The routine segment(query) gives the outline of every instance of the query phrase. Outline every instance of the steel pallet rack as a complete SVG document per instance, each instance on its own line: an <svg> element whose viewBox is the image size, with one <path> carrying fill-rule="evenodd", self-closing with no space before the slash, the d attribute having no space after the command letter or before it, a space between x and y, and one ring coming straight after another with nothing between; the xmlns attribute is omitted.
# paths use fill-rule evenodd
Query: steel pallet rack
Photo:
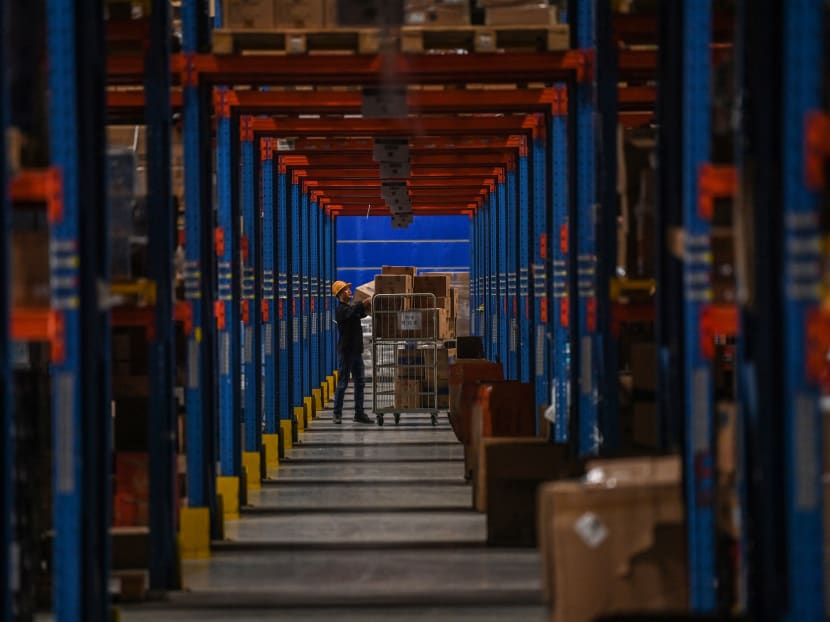
<svg viewBox="0 0 830 622"><path fill-rule="evenodd" d="M278 134L327 137L382 134L414 130L406 123L383 124L289 119L257 131L258 118L241 128L234 117L279 110L283 100L302 108L326 101L326 95L232 90L234 85L315 84L375 84L382 78L375 56L323 59L311 57L217 56L207 54L207 3L196 0L183 3L184 53L171 57L172 74L180 79L181 91L170 96L170 105L182 108L185 132L187 297L193 319L188 338L187 422L189 511L182 514L183 529L191 529L194 523L211 524L214 536L220 522L215 502L214 453L219 449L222 475L241 476L242 465L260 468L240 455L239 414L244 412L245 455L260 452L260 423L264 418L266 436L277 435L285 446L296 436L296 411L313 410L325 369L311 369L322 346L331 365L334 355L329 288L334 276L336 215L355 213L364 201L334 187L322 164L293 162L273 149ZM559 396L576 375L576 365L567 367L568 338L551 345L548 300L562 300L557 316L567 329L579 325L587 335L588 323L572 321L565 282L576 275L570 259L593 252L586 241L575 235L594 202L586 180L580 187L577 208L568 216L568 102L574 107L580 96L568 97L566 89L589 92L592 56L587 49L556 53L524 53L435 59L429 55L399 56L394 62L400 78L412 82L540 80L558 85L552 102L533 101L526 91L487 96L492 111L517 110L545 115L541 121L490 120L485 124L466 120L428 121L429 134L456 134L493 133L501 144L496 161L472 160L455 171L475 187L462 210L472 215L478 243L501 240L505 223L511 232L532 231L509 257L505 243L490 258L476 258L474 296L495 312L484 327L492 354L502 353L512 377L541 379L538 400L547 400L547 381L556 361ZM422 213L450 213L458 210L458 201L439 201L451 182L428 170L448 163L427 155L414 161L413 194L424 199L414 207ZM217 114L218 203L219 231L206 225L214 221L209 189L208 122L212 87L227 95ZM111 84L137 84L162 61L111 55L108 65ZM589 97L583 95L578 132L582 159L592 158ZM632 52L621 58L621 66L634 73L653 71L656 55ZM579 43L593 48L590 2L579 2ZM566 438L567 420L596 430L595 404L587 404L584 418L579 408L560 426L559 441ZM123 110L143 106L141 94L110 92L110 104ZM146 98L162 127L161 87L147 76ZM360 167L337 172L350 181L350 188L377 188L377 179L360 180ZM483 111L472 101L484 95L465 93L452 104L454 112ZM411 98L438 112L447 94L417 93ZM329 110L360 108L350 94L340 94L346 103L329 100ZM259 339L265 343L265 380L260 390ZM241 346L246 354L244 392L238 390L243 367L237 368ZM237 256L246 247L243 236L248 237L245 265L240 269ZM591 352L598 347L603 323L599 322ZM221 424L218 445L213 432L217 415ZM508 294L506 309L497 304L500 292ZM220 378L219 396L213 395L214 377ZM269 336L270 321L278 328L272 342ZM243 165L238 179L234 171L238 157ZM268 362L269 342L278 355ZM320 307L326 310L325 322L315 315ZM455 144L443 155L459 156ZM583 299L583 314L589 314L589 299ZM158 309L160 324L171 317ZM269 398L275 401L276 413L271 417ZM162 206L164 185L156 186ZM548 220L548 202L557 208ZM237 330L247 314L244 334ZM635 112L628 122L643 121ZM429 141L416 139L428 151ZM221 255L217 272L213 256ZM560 241L552 253L551 240ZM163 138L153 148L162 150ZM488 150L487 142L474 148Z"/></svg>

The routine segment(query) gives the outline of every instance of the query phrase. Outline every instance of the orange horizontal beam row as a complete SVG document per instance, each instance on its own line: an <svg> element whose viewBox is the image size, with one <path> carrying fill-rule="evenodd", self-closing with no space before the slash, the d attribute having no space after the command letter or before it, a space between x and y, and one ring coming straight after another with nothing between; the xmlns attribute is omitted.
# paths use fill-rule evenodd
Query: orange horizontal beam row
<svg viewBox="0 0 830 622"><path fill-rule="evenodd" d="M283 56L266 54L238 55L196 55L174 54L171 59L171 71L186 84L194 84L201 74L210 84L237 85L287 85L310 84L314 85L375 84L386 82L390 74L403 83L435 84L440 83L559 81L575 76L579 79L589 77L591 69L591 53L578 50L555 52L535 52L456 54L441 55L425 54L363 55L359 54L338 56L302 55ZM145 59L139 55L110 55L107 60L108 76L111 84L143 84ZM650 62L656 69L656 58Z"/></svg>
<svg viewBox="0 0 830 622"><path fill-rule="evenodd" d="M514 161L514 155L502 152L501 154L442 154L422 153L412 154L409 159L410 165L418 167L446 166L484 165L492 167L508 165ZM347 156L335 154L321 154L293 155L285 155L280 158L286 166L310 167L317 168L340 167L347 165L351 168L360 168L367 167L378 168L379 163L372 158L371 154L352 154Z"/></svg>
<svg viewBox="0 0 830 622"><path fill-rule="evenodd" d="M448 113L489 111L494 112L544 112L554 108L560 113L567 111L567 94L563 88L528 89L409 91L406 96L409 112L441 112ZM226 104L243 114L286 113L306 114L319 112L324 113L353 114L361 113L363 98L361 92L307 91L283 91L225 90L214 94L214 104L217 109ZM621 105L649 107L656 101L657 93L655 87L631 86L619 86L618 91L618 100ZM139 109L145 107L145 95L143 90L133 90L127 91L109 90L106 95L109 108ZM182 92L174 89L171 93L171 104L175 109L182 106Z"/></svg>
<svg viewBox="0 0 830 622"><path fill-rule="evenodd" d="M409 137L409 144L410 153L423 152L436 153L443 152L455 153L461 151L467 152L486 153L508 149L519 149L526 141L526 137L517 135L505 137L494 136L470 137L440 136L432 137ZM343 153L365 152L372 153L374 142L371 138L352 137L348 138L315 138L304 137L291 140L291 144L279 149L277 154L307 154L336 152Z"/></svg>
<svg viewBox="0 0 830 622"><path fill-rule="evenodd" d="M467 135L480 133L495 134L511 134L536 130L540 125L542 119L529 115L515 115L517 116L423 117L396 119L335 118L269 118L257 117L249 118L251 132L266 132L270 135L295 136L357 136L388 137L416 135Z"/></svg>

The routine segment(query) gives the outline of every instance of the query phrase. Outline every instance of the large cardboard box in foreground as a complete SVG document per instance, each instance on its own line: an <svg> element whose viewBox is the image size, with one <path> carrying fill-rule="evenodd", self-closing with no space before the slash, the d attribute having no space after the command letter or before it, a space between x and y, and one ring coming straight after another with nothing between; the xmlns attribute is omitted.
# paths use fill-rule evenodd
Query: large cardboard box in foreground
<svg viewBox="0 0 830 622"><path fill-rule="evenodd" d="M554 482L541 487L539 493L539 542L545 570L544 582L554 622L588 622L603 614L628 611L685 610L688 600L684 517L679 457L631 459L618 461L595 461L587 465L587 475L583 480Z"/></svg>
<svg viewBox="0 0 830 622"><path fill-rule="evenodd" d="M578 460L573 459L567 446L553 444L546 438L502 438L491 437L482 440L479 478L486 490L487 538L487 544L505 546L532 546L536 545L537 488L546 481L581 475L582 467Z"/></svg>

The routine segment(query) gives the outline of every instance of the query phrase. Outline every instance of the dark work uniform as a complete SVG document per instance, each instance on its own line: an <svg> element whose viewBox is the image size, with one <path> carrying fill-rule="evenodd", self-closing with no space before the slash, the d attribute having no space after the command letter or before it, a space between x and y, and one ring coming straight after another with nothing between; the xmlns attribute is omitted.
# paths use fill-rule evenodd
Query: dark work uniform
<svg viewBox="0 0 830 622"><path fill-rule="evenodd" d="M365 373L363 359L363 339L361 321L367 314L362 303L358 304L348 304L339 301L335 313L335 317L338 327L339 379L335 394L334 415L338 419L342 414L345 392L348 386L350 373L353 377L355 386L355 414L360 415L364 413L364 397Z"/></svg>

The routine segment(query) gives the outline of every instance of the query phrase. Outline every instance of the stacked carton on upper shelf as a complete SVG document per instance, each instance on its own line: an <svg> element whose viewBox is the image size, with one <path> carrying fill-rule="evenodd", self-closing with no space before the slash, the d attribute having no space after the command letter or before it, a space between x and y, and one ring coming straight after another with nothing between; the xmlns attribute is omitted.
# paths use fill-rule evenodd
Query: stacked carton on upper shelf
<svg viewBox="0 0 830 622"><path fill-rule="evenodd" d="M485 10L485 21L488 26L498 26L527 25L532 26L553 25L557 24L557 9L544 1L514 0L477 0L477 5Z"/></svg>

